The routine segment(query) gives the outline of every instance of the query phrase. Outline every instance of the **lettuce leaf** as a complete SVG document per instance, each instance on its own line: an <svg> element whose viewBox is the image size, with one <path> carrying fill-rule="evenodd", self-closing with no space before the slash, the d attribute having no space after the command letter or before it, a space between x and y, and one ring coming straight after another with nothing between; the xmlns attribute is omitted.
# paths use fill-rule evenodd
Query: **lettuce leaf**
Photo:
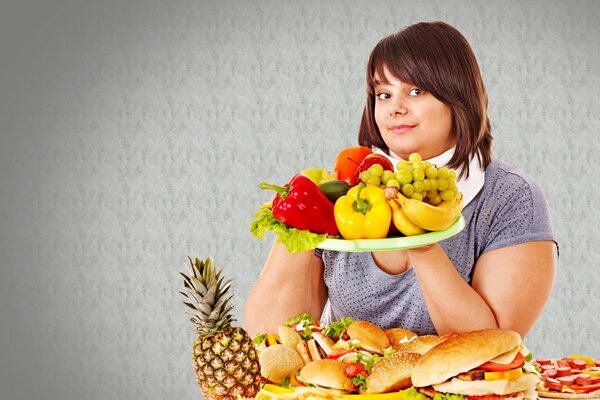
<svg viewBox="0 0 600 400"><path fill-rule="evenodd" d="M277 241L284 244L288 252L299 252L309 250L316 248L318 244L324 241L329 236L325 234L318 234L305 230L301 230L287 226L274 218L270 204L267 203L260 208L258 212L254 214L256 220L251 222L250 232L256 237L264 240L264 232L269 230L274 232L278 236Z"/></svg>
<svg viewBox="0 0 600 400"><path fill-rule="evenodd" d="M453 394L449 393L443 394L439 393L434 396L434 400L468 400L463 396L459 394Z"/></svg>
<svg viewBox="0 0 600 400"><path fill-rule="evenodd" d="M340 338L343 332L354 320L350 317L343 317L339 321L335 321L330 324L325 330L325 334L332 339L336 340Z"/></svg>
<svg viewBox="0 0 600 400"><path fill-rule="evenodd" d="M411 387L401 391L400 392L401 396L399 397L404 400L431 400L430 398L416 390L415 388L411 386Z"/></svg>

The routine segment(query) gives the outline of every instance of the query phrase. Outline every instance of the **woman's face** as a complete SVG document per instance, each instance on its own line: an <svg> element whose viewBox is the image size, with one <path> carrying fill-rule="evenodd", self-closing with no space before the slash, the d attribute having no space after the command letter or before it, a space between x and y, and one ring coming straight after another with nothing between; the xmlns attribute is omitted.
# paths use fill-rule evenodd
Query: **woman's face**
<svg viewBox="0 0 600 400"><path fill-rule="evenodd" d="M375 120L384 141L391 150L404 159L408 159L410 154L416 152L420 154L424 160L437 156L455 145L455 138L452 132L452 117L450 107L440 101L431 94L407 82L403 82L393 77L385 67L384 71L385 77L389 84L385 84L383 77L375 76Z"/></svg>

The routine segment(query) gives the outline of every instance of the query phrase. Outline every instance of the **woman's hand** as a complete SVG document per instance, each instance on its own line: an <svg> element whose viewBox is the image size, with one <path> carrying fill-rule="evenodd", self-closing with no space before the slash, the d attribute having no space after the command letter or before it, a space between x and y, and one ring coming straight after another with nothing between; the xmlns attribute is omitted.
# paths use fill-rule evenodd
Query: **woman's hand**
<svg viewBox="0 0 600 400"><path fill-rule="evenodd" d="M275 333L280 325L290 318L304 312L311 313L316 319L320 318L327 296L323 275L323 264L321 259L314 255L314 250L296 253L288 253L283 244L275 243L260 275L250 292L245 305L245 326L250 335L254 336L259 333Z"/></svg>

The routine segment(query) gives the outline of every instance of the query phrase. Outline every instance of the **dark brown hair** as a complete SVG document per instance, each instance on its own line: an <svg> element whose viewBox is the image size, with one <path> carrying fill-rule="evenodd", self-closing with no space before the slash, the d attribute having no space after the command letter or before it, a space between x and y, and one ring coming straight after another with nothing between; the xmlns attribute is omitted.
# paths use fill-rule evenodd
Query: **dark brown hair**
<svg viewBox="0 0 600 400"><path fill-rule="evenodd" d="M417 86L429 92L439 100L450 107L452 116L452 132L455 136L456 142L455 152L449 163L449 167L456 168L462 165L462 174L469 175L469 162L475 155L484 170L491 162L491 145L492 141L491 128L487 113L488 101L487 94L475 55L466 39L457 29L443 22L421 22L404 28L380 40L371 52L367 66L366 76L367 98L360 125L358 138L359 144L367 147L376 146L389 154L389 149L383 140L374 118L375 98L375 74L381 79L385 79L384 66L397 79Z"/></svg>

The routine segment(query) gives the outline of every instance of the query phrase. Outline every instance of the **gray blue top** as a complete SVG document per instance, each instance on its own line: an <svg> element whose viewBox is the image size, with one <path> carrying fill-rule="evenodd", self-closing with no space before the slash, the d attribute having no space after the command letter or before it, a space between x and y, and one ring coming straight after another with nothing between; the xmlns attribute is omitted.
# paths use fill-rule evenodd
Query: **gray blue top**
<svg viewBox="0 0 600 400"><path fill-rule="evenodd" d="M493 160L486 170L484 186L477 195L462 211L467 226L458 234L439 243L466 282L471 282L472 272L476 260L487 251L530 241L549 240L556 242L546 201L540 187L530 176L497 160ZM370 252L341 252L326 250L315 252L324 260L324 276L329 299L322 316L322 322L327 324L344 317L370 321L383 328L400 327L410 330L420 335L436 333L425 303L422 292L412 268L401 274L391 275L378 268Z"/></svg>

